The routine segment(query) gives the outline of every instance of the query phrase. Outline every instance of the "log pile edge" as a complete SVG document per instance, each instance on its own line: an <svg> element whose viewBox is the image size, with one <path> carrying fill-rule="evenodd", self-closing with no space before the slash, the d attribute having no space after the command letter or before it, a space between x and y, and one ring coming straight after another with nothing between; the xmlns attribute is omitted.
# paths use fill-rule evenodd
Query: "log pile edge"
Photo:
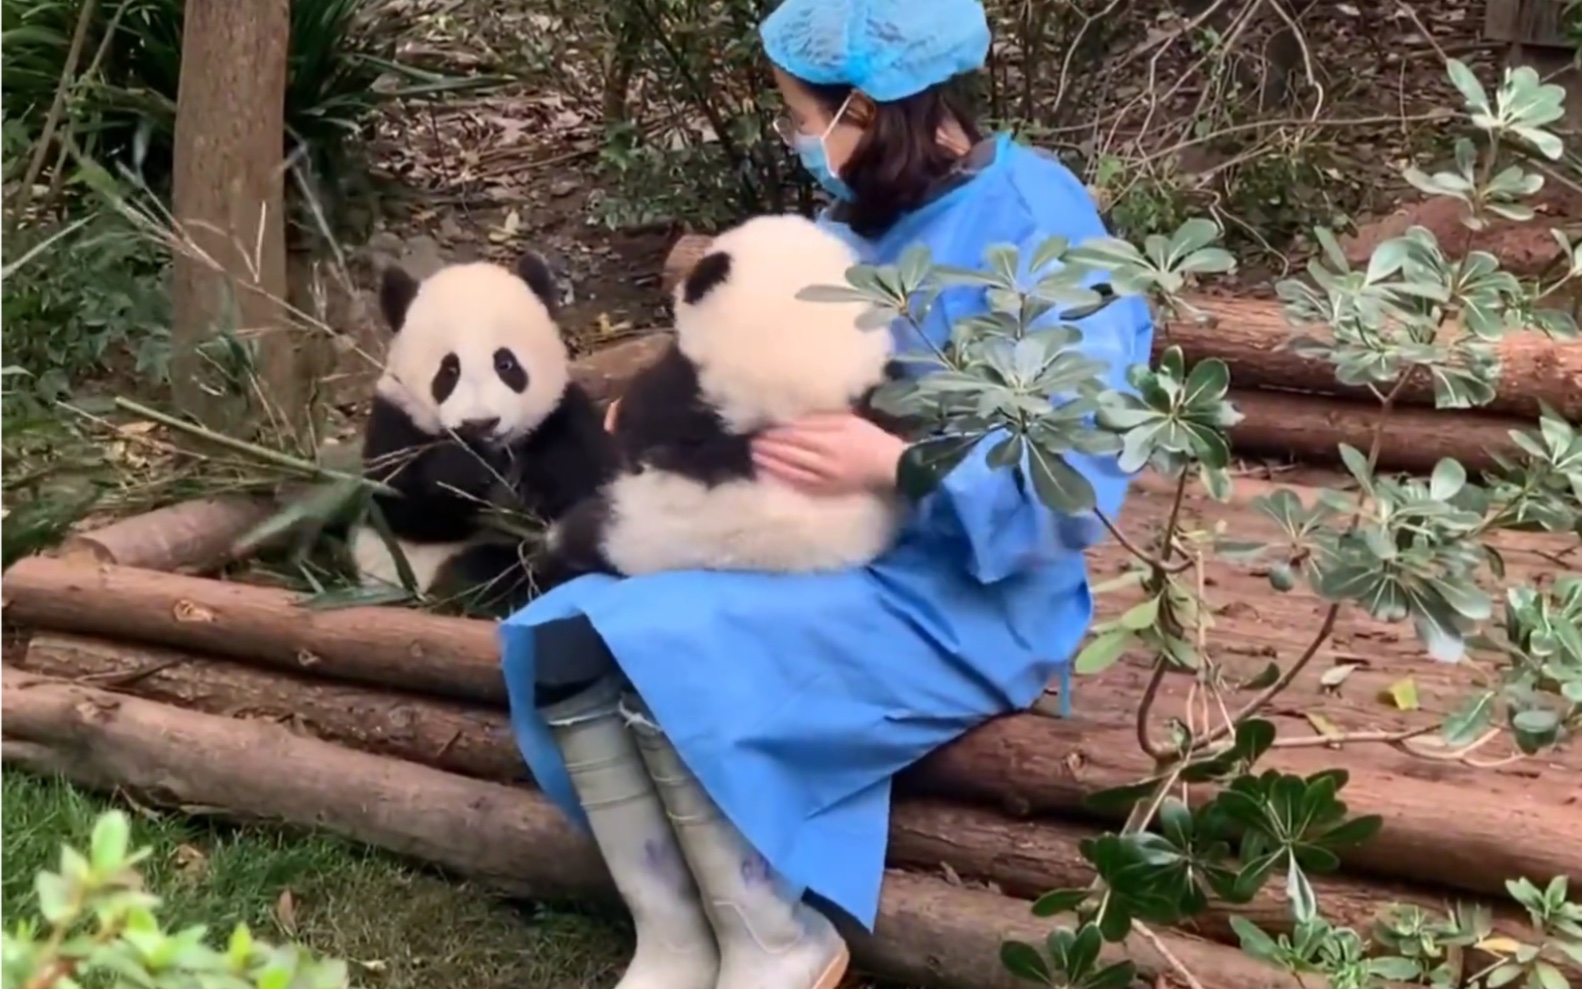
<svg viewBox="0 0 1582 989"><path fill-rule="evenodd" d="M492 624L393 609L308 610L284 591L103 565L92 568L37 556L17 563L6 576L9 617L34 629L63 629L123 641L161 644L290 671L500 706L505 700ZM1540 883L1560 874L1582 883L1582 846L1575 841L1574 810L1547 794L1462 767L1436 763L1427 779L1422 764L1400 755L1353 767L1345 798L1355 811L1385 814L1384 833L1345 856L1348 866L1370 873L1500 897L1507 879L1524 876ZM1086 794L1146 777L1150 768L1123 725L1020 714L997 718L928 756L898 779L899 791L995 807L1015 817L1083 815ZM1277 749L1270 765L1304 775L1330 768L1334 755L1320 749ZM1457 798L1464 788L1481 789L1490 799L1471 804ZM1114 705L1096 696L1090 703L1101 710ZM1107 689L1100 681L1086 688L1099 694ZM1460 808L1452 818L1442 812L1451 804Z"/></svg>
<svg viewBox="0 0 1582 989"><path fill-rule="evenodd" d="M541 797L522 789L479 781L295 735L279 724L207 715L4 668L0 670L0 719L5 723L5 762L38 771L63 772L78 783L95 787L123 786L158 804L215 806L244 819L270 819L325 828L343 836L432 863L519 896L610 899L608 875L587 838L571 829ZM998 945L1005 936L1039 941L1047 927L1029 916L1026 902L921 876L889 872L875 935L854 937L854 955L863 967L912 983L979 989L1010 989L1016 984L998 963ZM1284 978L1227 947L1162 933L1158 939L1193 972L1212 973L1216 989L1275 989ZM1125 946L1126 954L1146 973L1160 973L1167 965L1152 944L1137 938Z"/></svg>

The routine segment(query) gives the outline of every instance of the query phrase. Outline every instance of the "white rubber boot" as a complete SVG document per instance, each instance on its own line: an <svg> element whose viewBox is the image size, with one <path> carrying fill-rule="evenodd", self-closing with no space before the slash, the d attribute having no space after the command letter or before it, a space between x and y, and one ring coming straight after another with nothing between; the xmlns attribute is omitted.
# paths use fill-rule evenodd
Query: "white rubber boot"
<svg viewBox="0 0 1582 989"><path fill-rule="evenodd" d="M615 989L716 989L720 965L718 948L697 887L682 854L664 808L618 706L621 684L612 678L541 711L560 750L600 852L633 919L636 935L636 953Z"/></svg>
<svg viewBox="0 0 1582 989"><path fill-rule="evenodd" d="M721 964L717 989L836 989L850 962L848 947L832 923L817 909L792 896L764 859L721 813L680 759L667 738L647 716L640 702L629 694L622 699L622 712L628 717L639 746L703 896L704 905L719 945Z"/></svg>

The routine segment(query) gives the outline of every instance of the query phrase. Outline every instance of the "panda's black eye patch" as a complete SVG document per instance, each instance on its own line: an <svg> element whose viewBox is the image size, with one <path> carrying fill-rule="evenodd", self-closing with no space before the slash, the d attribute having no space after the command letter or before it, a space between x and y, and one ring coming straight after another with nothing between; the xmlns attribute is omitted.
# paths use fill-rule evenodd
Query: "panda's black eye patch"
<svg viewBox="0 0 1582 989"><path fill-rule="evenodd" d="M505 347L495 350L493 357L495 372L502 382L515 393L523 393L528 385L528 375L526 369L521 366L513 352Z"/></svg>
<svg viewBox="0 0 1582 989"><path fill-rule="evenodd" d="M435 404L442 404L453 392L459 380L461 368L459 359L455 353L449 353L441 360L438 368L431 382L431 393Z"/></svg>

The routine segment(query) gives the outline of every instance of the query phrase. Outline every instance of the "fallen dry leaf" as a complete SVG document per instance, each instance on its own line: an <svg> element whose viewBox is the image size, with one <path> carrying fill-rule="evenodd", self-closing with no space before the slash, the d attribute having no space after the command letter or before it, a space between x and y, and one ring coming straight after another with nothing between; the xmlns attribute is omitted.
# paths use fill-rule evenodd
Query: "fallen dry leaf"
<svg viewBox="0 0 1582 989"><path fill-rule="evenodd" d="M1420 709L1420 705L1417 687L1414 680L1409 676L1390 685L1386 690L1381 693L1381 700L1403 711L1412 711Z"/></svg>
<svg viewBox="0 0 1582 989"><path fill-rule="evenodd" d="M289 889L283 889L276 901L274 913L283 930L290 936L295 937L297 928L296 906L293 894Z"/></svg>
<svg viewBox="0 0 1582 989"><path fill-rule="evenodd" d="M195 885L206 876L209 865L209 859L204 851L190 844L181 844L172 853L172 859L181 880L188 885Z"/></svg>

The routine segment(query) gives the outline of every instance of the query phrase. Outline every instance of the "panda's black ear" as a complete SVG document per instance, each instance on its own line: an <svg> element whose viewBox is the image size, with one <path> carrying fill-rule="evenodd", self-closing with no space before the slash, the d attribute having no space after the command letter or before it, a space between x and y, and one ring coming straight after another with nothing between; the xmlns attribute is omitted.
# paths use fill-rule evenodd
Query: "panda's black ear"
<svg viewBox="0 0 1582 989"><path fill-rule="evenodd" d="M707 255L698 261L687 275L682 287L682 300L688 305L696 305L712 291L726 282L730 275L732 263L731 255L723 252L715 252Z"/></svg>
<svg viewBox="0 0 1582 989"><path fill-rule="evenodd" d="M390 264L382 273L379 297L381 312L390 330L394 333L399 333L404 324L406 315L419 287L419 283L398 264Z"/></svg>
<svg viewBox="0 0 1582 989"><path fill-rule="evenodd" d="M553 316L556 312L560 301L558 288L548 262L543 256L533 251L527 251L518 258L514 267L515 272L531 289Z"/></svg>

